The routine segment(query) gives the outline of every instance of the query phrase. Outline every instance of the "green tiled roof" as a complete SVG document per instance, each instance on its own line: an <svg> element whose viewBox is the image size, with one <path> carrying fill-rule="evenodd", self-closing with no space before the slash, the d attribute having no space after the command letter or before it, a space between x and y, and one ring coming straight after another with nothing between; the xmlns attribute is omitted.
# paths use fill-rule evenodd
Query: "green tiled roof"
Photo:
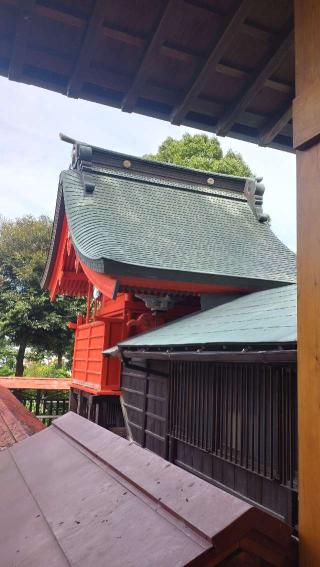
<svg viewBox="0 0 320 567"><path fill-rule="evenodd" d="M133 275L139 277L196 282L259 289L295 282L296 277L295 256L273 233L268 222L261 222L244 194L247 182L255 184L254 180L199 171L129 157L130 168L126 169L123 165L127 156L104 150L76 144L75 149L76 156L84 152L87 161L74 158L73 169L61 172L55 223L55 236L47 265L45 279L52 269L59 233L59 224L65 209L72 241L81 260L92 270L113 275ZM209 176L214 185L206 184ZM84 189L90 185L91 192Z"/></svg>
<svg viewBox="0 0 320 567"><path fill-rule="evenodd" d="M193 345L241 344L245 345L254 344L296 343L297 339L297 322L296 313L297 307L296 296L297 292L296 284L273 289L250 294L214 308L191 315L169 324L163 326L155 330L121 342L118 346L127 348L152 347L173 347Z"/></svg>

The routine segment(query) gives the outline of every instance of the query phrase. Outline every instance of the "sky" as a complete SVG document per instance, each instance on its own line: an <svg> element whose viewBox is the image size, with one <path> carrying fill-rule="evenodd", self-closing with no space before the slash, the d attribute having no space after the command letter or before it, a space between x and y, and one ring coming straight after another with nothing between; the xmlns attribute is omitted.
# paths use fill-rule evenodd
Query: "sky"
<svg viewBox="0 0 320 567"><path fill-rule="evenodd" d="M36 216L44 214L53 218L58 181L60 171L68 168L70 162L71 146L59 140L59 131L86 143L125 153L140 156L146 153L155 153L158 147L166 137L171 136L178 139L185 132L195 133L200 131L190 128L173 126L163 121L134 114L129 114L96 103L70 99L65 96L36 87L13 82L0 76L0 171L1 175L0 196L0 214L6 218L14 218L28 214ZM230 138L218 138L225 152L230 148L241 153L255 175L262 176L266 189L264 196L264 211L271 216L271 227L280 239L292 250L296 250L295 156L282 151L262 148L255 145Z"/></svg>

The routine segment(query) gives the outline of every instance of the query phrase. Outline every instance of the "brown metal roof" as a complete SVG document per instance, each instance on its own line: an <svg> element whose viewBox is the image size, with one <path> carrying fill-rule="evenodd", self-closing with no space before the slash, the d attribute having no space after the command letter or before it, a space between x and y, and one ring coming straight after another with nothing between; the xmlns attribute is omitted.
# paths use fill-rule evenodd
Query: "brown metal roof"
<svg viewBox="0 0 320 567"><path fill-rule="evenodd" d="M0 0L0 74L14 80L40 86L76 98L80 98L120 108L126 112L136 112L168 120L175 124L183 124L273 147L290 150L292 146L291 104L294 94L293 0L283 0L270 3L270 0L181 0L77 0L37 0Z"/></svg>
<svg viewBox="0 0 320 567"><path fill-rule="evenodd" d="M70 390L71 379L55 378L45 377L47 378L35 377L20 377L0 377L0 386L3 386L9 389L24 389L47 390Z"/></svg>
<svg viewBox="0 0 320 567"><path fill-rule="evenodd" d="M293 565L290 531L288 527L279 521L151 453L73 413L69 413L55 421L53 425L37 435L14 446L0 455L0 483L7 488L0 494L0 539L2 567L22 564L26 567L59 566L93 566L168 567L191 565L218 565L221 559L242 550L265 558L273 565Z"/></svg>
<svg viewBox="0 0 320 567"><path fill-rule="evenodd" d="M21 404L13 394L4 387L0 386L0 451L28 437L33 434L42 430L44 426L38 419Z"/></svg>

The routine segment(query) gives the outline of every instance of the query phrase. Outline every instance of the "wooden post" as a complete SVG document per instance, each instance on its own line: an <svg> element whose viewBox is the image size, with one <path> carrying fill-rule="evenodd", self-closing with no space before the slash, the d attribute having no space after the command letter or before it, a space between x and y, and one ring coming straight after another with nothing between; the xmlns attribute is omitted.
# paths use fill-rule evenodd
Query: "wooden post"
<svg viewBox="0 0 320 567"><path fill-rule="evenodd" d="M93 400L93 396L91 395L89 395L88 400L88 413L87 418L90 422L91 421L92 411Z"/></svg>
<svg viewBox="0 0 320 567"><path fill-rule="evenodd" d="M320 33L320 0L295 0L295 46L296 68L296 97L293 108L294 144L297 149L297 185L298 259L298 390L299 412L299 515L300 565L304 567L318 567L320 563Z"/></svg>

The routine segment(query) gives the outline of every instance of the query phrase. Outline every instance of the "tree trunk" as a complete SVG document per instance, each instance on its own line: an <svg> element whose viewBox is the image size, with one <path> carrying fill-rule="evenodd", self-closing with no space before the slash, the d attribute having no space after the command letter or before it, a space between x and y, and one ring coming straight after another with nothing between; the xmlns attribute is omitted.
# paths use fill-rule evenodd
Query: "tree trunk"
<svg viewBox="0 0 320 567"><path fill-rule="evenodd" d="M61 353L57 353L57 366L58 368L62 368L63 360L63 354Z"/></svg>
<svg viewBox="0 0 320 567"><path fill-rule="evenodd" d="M24 358L26 347L26 343L25 341L21 341L19 347L16 358L15 376L23 376L24 368Z"/></svg>

